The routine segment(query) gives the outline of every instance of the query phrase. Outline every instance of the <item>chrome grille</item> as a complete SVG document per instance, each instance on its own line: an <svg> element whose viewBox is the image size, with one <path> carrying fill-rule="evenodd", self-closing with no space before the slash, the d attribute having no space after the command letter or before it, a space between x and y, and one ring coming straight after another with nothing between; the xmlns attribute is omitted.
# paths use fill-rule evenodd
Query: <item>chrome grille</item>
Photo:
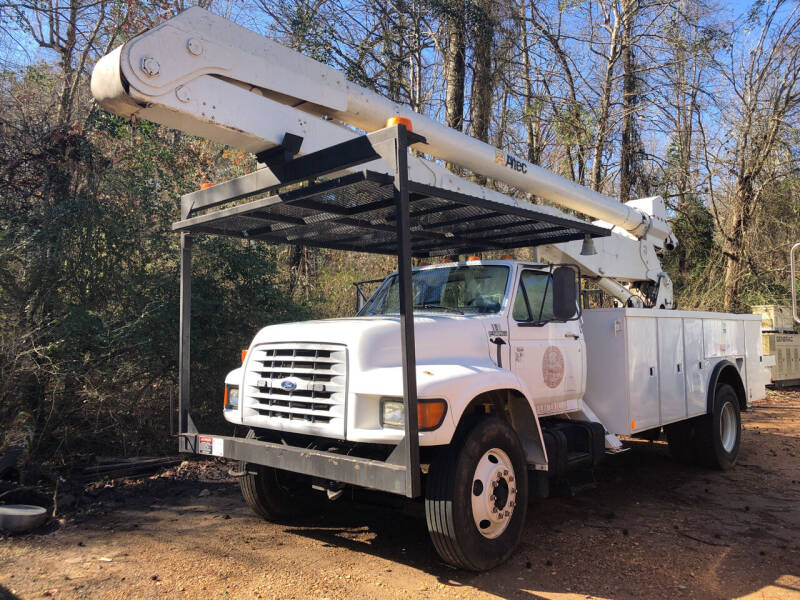
<svg viewBox="0 0 800 600"><path fill-rule="evenodd" d="M246 391L243 403L243 417L248 424L290 431L313 433L330 436L344 436L344 426L347 362L346 349L343 345L306 343L277 343L260 345L254 348L248 356L245 377Z"/></svg>

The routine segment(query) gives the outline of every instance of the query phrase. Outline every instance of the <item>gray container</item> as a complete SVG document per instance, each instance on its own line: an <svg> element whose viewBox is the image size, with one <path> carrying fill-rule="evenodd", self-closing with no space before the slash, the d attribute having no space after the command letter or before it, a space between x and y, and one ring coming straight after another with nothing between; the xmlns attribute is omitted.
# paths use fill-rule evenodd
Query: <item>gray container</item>
<svg viewBox="0 0 800 600"><path fill-rule="evenodd" d="M45 508L32 505L6 505L0 507L0 529L13 533L20 533L32 530L41 525L47 520L47 512Z"/></svg>

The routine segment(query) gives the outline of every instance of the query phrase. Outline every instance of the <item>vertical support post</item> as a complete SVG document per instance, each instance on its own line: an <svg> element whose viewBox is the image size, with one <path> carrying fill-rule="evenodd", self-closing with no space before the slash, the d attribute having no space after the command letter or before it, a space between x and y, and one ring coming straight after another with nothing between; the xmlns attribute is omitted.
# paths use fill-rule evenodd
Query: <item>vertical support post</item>
<svg viewBox="0 0 800 600"><path fill-rule="evenodd" d="M179 327L179 358L178 362L179 376L178 413L179 452L193 452L193 446L183 434L190 433L190 429L193 429L190 416L191 403L190 398L190 337L191 315L191 276L192 254L192 238L186 233L181 233L180 248L181 252L180 265L180 304Z"/></svg>
<svg viewBox="0 0 800 600"><path fill-rule="evenodd" d="M415 346L412 281L411 276L411 253L408 178L408 152L407 129L403 124L396 126L394 189L398 251L399 306L400 314L403 390L403 398L405 414L405 436L404 441L406 476L406 497L417 497L421 491L420 475Z"/></svg>
<svg viewBox="0 0 800 600"><path fill-rule="evenodd" d="M798 249L800 249L800 243L796 243L790 250L790 272L791 284L792 306L793 317L796 322L800 323L800 315L798 315L798 304L797 295L796 278L797 280L795 261L795 254Z"/></svg>
<svg viewBox="0 0 800 600"><path fill-rule="evenodd" d="M355 288L355 310L354 314L357 314L361 307L360 296L360 289L359 285L356 283L354 284Z"/></svg>

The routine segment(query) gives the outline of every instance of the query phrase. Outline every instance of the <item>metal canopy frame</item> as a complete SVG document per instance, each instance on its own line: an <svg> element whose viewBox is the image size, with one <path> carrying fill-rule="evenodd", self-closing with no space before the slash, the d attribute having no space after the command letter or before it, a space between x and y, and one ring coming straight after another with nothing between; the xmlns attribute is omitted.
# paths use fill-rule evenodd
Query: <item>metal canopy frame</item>
<svg viewBox="0 0 800 600"><path fill-rule="evenodd" d="M302 142L288 133L280 152L270 151L259 156L269 168L181 197L181 218L172 228L181 233L181 255L178 423L179 451L215 455L297 472L336 482L342 482L414 497L421 494L411 257L438 256L548 244L608 235L610 230L529 208L408 181L408 148L426 140L398 124L301 157L292 158ZM222 235L252 240L397 255L399 280L403 397L406 418L404 437L385 462L249 439L198 433L191 417L190 381L191 281L192 236L199 234ZM344 171L378 160L389 165L392 175L368 169L340 175Z"/></svg>

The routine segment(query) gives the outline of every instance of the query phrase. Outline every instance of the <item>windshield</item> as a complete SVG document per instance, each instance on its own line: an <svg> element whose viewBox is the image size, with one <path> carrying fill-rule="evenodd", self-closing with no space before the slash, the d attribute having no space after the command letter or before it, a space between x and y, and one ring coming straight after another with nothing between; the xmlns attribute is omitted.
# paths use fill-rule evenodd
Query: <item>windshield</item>
<svg viewBox="0 0 800 600"><path fill-rule="evenodd" d="M490 314L500 312L509 276L509 267L500 265L456 266L422 270L412 272L413 302L415 311L447 312L459 314ZM384 281L362 309L357 316L367 316L391 314L399 314L399 281L397 275L393 275Z"/></svg>

